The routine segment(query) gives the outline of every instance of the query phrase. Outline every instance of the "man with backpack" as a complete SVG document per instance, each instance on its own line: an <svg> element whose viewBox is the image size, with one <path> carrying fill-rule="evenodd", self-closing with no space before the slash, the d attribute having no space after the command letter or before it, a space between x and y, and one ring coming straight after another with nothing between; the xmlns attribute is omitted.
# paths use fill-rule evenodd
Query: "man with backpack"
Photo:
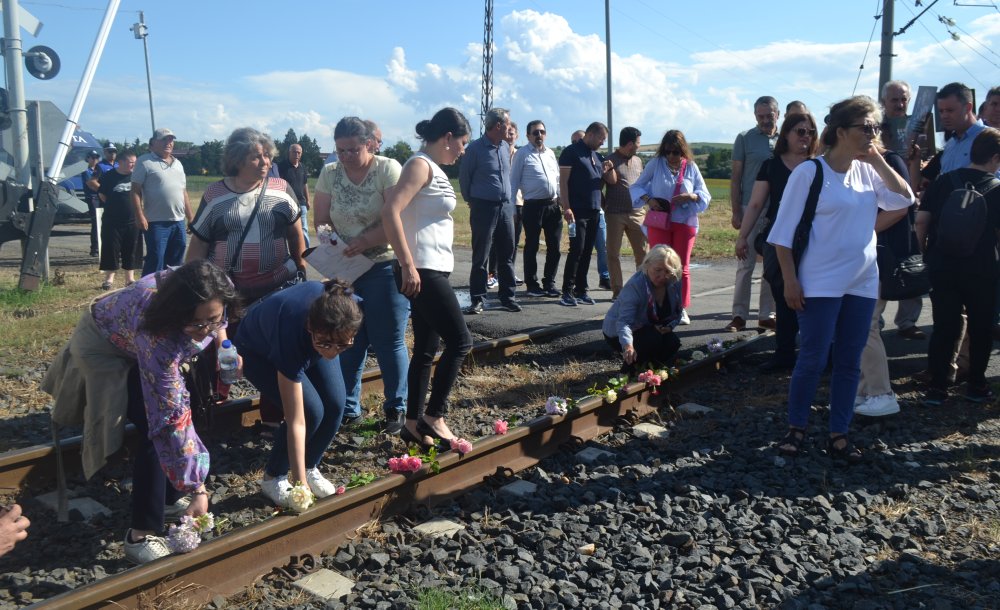
<svg viewBox="0 0 1000 610"><path fill-rule="evenodd" d="M985 378L992 342L991 331L996 295L995 285L1000 274L1000 252L997 247L1000 228L1000 182L996 175L1000 167L1000 130L982 127L969 148L969 166L940 175L925 192L916 220L916 234L929 273L934 327L928 350L928 367L931 377L930 387L924 398L924 405L941 405L948 397L949 373L954 348L961 336L963 306L968 318L969 360L968 380L965 398L975 402L991 402L994 397Z"/></svg>

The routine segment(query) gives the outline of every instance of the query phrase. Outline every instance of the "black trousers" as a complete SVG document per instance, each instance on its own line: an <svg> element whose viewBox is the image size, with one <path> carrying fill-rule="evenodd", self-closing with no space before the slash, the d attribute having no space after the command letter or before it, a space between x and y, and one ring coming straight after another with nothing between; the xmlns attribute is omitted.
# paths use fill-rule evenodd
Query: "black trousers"
<svg viewBox="0 0 1000 610"><path fill-rule="evenodd" d="M797 313L789 307L784 297L784 289L783 282L774 282L769 284L774 302L776 321L776 344L775 359L783 362L794 363L796 356L796 340L799 329Z"/></svg>
<svg viewBox="0 0 1000 610"><path fill-rule="evenodd" d="M992 346L992 333L993 315L996 296L996 279L991 277L953 271L932 271L930 275L933 330L928 349L928 368L932 377L931 386L938 389L947 389L952 355L958 351L963 307L967 315L967 334L969 338L969 383L975 385L985 385L985 374Z"/></svg>
<svg viewBox="0 0 1000 610"><path fill-rule="evenodd" d="M674 332L661 333L651 325L647 325L633 331L633 347L636 352L636 363L630 367L633 371L638 366L666 367L672 363L681 345L681 341ZM622 353L622 348L618 337L611 337L605 334L605 340L616 353Z"/></svg>
<svg viewBox="0 0 1000 610"><path fill-rule="evenodd" d="M97 195L86 195L86 199L88 208L88 213L90 220L90 248L91 255L98 255L99 249L97 212L100 202Z"/></svg>
<svg viewBox="0 0 1000 610"><path fill-rule="evenodd" d="M555 287L555 276L561 256L560 249L563 223L561 209L557 200L525 200L522 216L525 240L523 261L525 282L528 289L549 288ZM542 284L539 284L537 273L537 257L540 235L544 231L547 250L543 270Z"/></svg>
<svg viewBox="0 0 1000 610"><path fill-rule="evenodd" d="M599 210L581 210L573 209L576 227L576 237L571 237L569 241L569 249L565 265L562 290L564 293L572 291L577 296L585 294L588 288L587 281L587 276L599 229Z"/></svg>
<svg viewBox="0 0 1000 610"><path fill-rule="evenodd" d="M130 527L134 529L158 532L163 529L165 505L174 503L185 494L173 488L168 482L153 444L148 437L149 429L138 368L133 366L128 375L128 395L127 418L135 425L137 432L137 445L133 460L132 513Z"/></svg>
<svg viewBox="0 0 1000 610"><path fill-rule="evenodd" d="M419 295L410 299L413 336L413 349L408 371L407 419L416 419L425 413L430 417L442 417L448 412L448 397L466 356L472 347L472 340L459 304L448 279L450 274L446 272L418 268L421 285ZM393 267L397 288L401 287L401 273L398 264L394 262ZM434 368L434 357L443 338L445 346L438 364ZM426 399L428 386L431 390L430 400ZM434 370L433 382L430 377L432 366Z"/></svg>

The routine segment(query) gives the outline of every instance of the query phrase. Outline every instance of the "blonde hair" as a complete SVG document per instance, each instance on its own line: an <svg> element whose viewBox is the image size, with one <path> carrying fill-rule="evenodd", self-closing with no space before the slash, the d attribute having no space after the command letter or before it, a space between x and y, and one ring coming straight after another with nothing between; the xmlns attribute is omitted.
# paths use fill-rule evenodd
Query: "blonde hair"
<svg viewBox="0 0 1000 610"><path fill-rule="evenodd" d="M665 266L672 280L679 280L682 269L682 263L680 257L671 247L661 244L650 249L643 260L640 266L640 270L648 275L649 268L655 265L661 264Z"/></svg>

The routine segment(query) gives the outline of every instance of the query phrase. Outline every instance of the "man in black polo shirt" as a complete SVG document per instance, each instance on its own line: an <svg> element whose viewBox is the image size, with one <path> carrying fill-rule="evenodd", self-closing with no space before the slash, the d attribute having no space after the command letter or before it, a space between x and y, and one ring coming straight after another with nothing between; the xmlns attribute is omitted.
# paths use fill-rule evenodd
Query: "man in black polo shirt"
<svg viewBox="0 0 1000 610"><path fill-rule="evenodd" d="M617 178L613 164L596 152L604 143L608 135L608 129L603 123L593 122L588 126L582 139L564 149L559 159L560 173L560 203L564 217L571 227L575 224L575 234L571 228L569 250L564 269L561 305L574 307L579 303L591 305L595 302L588 294L587 275L599 228L602 186L605 181L609 184L616 184Z"/></svg>
<svg viewBox="0 0 1000 610"><path fill-rule="evenodd" d="M307 213L309 207L308 170L301 162L303 151L302 146L296 143L289 146L285 159L278 163L278 170L280 177L286 181L292 189L300 207L302 223L302 228L306 246L310 246L308 231Z"/></svg>

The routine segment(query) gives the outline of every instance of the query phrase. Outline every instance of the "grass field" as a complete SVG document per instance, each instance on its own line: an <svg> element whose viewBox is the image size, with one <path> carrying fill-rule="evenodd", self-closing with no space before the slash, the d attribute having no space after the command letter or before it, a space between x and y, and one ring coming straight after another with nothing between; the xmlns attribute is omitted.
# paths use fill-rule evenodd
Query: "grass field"
<svg viewBox="0 0 1000 610"><path fill-rule="evenodd" d="M706 213L700 217L700 228L693 252L692 259L704 259L725 258L734 256L733 249L738 233L730 224L731 212L729 205L729 181L725 179L707 179L706 183L712 196L712 200ZM471 248L471 231L469 223L469 208L460 195L457 180L452 180L459 202L454 214L455 225L454 243L456 247ZM220 178L211 176L188 176L188 190L192 205L196 207L206 186ZM568 251L568 237L564 229L562 252ZM631 256L632 253L626 241L623 247L623 255ZM311 192L316 180L310 180Z"/></svg>

